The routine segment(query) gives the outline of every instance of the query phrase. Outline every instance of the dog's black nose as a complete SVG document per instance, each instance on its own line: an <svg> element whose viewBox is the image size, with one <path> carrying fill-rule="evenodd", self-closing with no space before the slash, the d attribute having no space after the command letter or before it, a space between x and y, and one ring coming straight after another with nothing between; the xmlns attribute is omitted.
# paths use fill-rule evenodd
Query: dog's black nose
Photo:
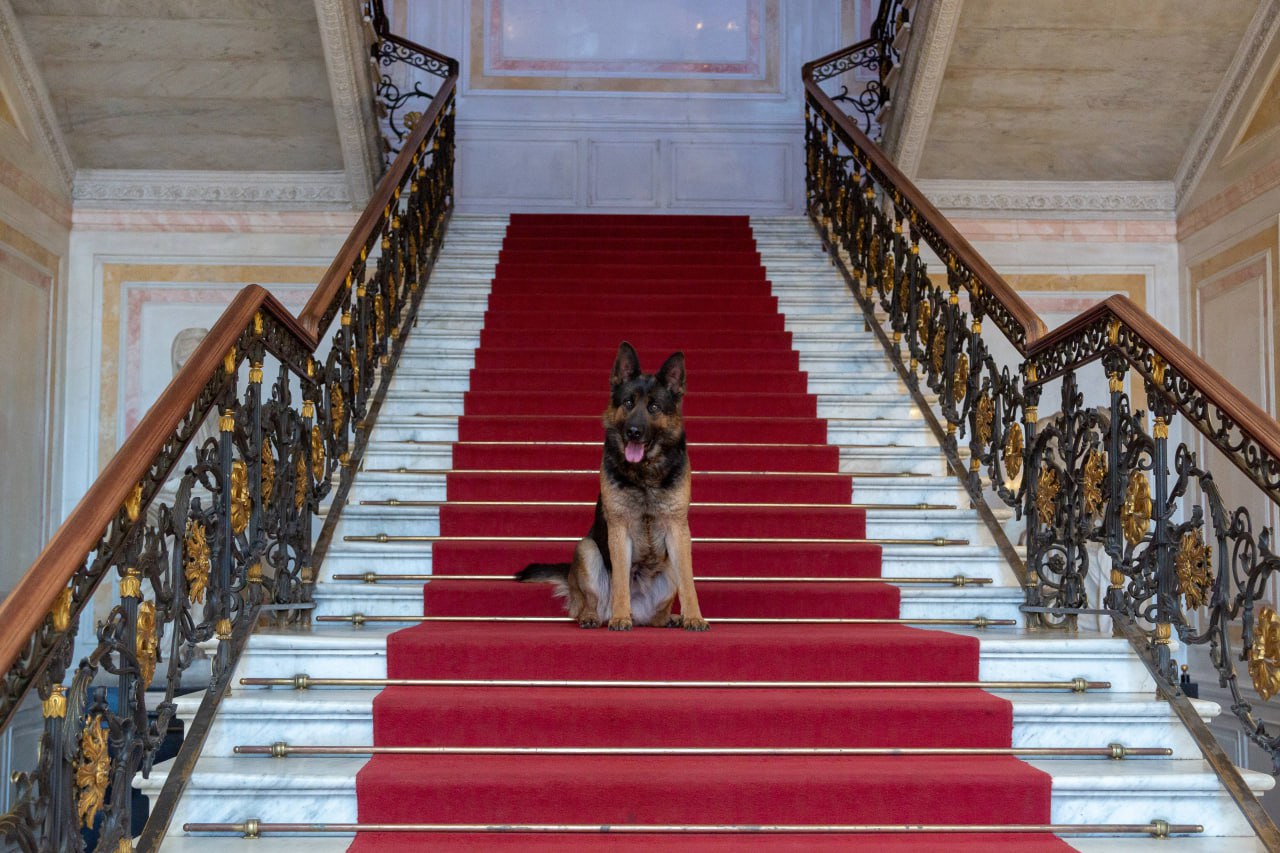
<svg viewBox="0 0 1280 853"><path fill-rule="evenodd" d="M643 436L643 431L640 427L632 425L627 425L625 433L627 439L631 441L637 441Z"/></svg>

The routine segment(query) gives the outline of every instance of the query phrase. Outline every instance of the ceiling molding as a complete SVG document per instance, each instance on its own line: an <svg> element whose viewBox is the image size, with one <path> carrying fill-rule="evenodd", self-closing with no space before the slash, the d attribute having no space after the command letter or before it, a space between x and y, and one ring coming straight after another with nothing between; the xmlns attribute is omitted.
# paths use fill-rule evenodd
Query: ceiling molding
<svg viewBox="0 0 1280 853"><path fill-rule="evenodd" d="M1071 218L1172 219L1174 215L1174 185L1169 182L1087 182L1019 181L922 180L917 182L922 192L936 207L949 212L963 212L970 215L1023 217L1032 212L1039 218Z"/></svg>
<svg viewBox="0 0 1280 853"><path fill-rule="evenodd" d="M59 122L37 64L29 49L9 0L0 0L0 45L11 59L18 83L18 94L28 115L33 117L36 125L33 142L42 149L60 177L66 190L71 191L75 175L75 167L62 134Z"/></svg>
<svg viewBox="0 0 1280 853"><path fill-rule="evenodd" d="M358 11L358 4L345 0L314 0L328 76L341 150L349 184L349 195L355 204L362 206L370 197L382 171L382 151L378 128L379 122L374 110L372 85L365 27Z"/></svg>
<svg viewBox="0 0 1280 853"><path fill-rule="evenodd" d="M906 95L894 100L885 136L889 141L888 152L905 175L913 180L918 171L926 139L955 37L963 0L939 0L930 4L917 4L916 12L928 18L913 24L914 33L905 48L906 57L896 89Z"/></svg>
<svg viewBox="0 0 1280 853"><path fill-rule="evenodd" d="M1255 14L1214 97L1201 120L1174 178L1177 208L1182 209L1211 162L1209 157L1218 147L1238 108L1245 89L1258 72L1261 61L1280 29L1280 0L1264 0Z"/></svg>
<svg viewBox="0 0 1280 853"><path fill-rule="evenodd" d="M76 174L72 196L76 207L107 207L119 209L335 210L352 208L346 172L249 172L110 170L80 170Z"/></svg>

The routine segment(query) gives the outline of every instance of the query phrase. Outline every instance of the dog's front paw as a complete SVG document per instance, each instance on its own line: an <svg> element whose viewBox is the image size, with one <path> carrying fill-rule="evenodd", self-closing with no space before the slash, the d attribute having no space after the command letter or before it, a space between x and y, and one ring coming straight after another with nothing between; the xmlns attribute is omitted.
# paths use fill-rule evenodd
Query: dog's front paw
<svg viewBox="0 0 1280 853"><path fill-rule="evenodd" d="M615 617L609 620L608 626L610 630L617 631L629 631L633 626L633 622L631 618L627 617Z"/></svg>
<svg viewBox="0 0 1280 853"><path fill-rule="evenodd" d="M600 620L595 616L587 616L579 619L577 623L580 628L589 629L599 628L600 624Z"/></svg>
<svg viewBox="0 0 1280 853"><path fill-rule="evenodd" d="M700 617L695 619L683 619L683 626L686 630L702 632L709 630L710 624L704 619Z"/></svg>
<svg viewBox="0 0 1280 853"><path fill-rule="evenodd" d="M663 627L670 628L679 628L683 626L683 617L679 614L671 614L663 625Z"/></svg>

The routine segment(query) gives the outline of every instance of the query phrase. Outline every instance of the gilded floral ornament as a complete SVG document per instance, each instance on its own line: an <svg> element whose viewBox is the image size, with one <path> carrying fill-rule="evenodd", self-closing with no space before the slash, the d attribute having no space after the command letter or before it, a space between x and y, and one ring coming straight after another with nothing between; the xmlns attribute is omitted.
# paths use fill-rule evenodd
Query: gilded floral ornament
<svg viewBox="0 0 1280 853"><path fill-rule="evenodd" d="M138 661L141 683L145 686L149 685L154 676L158 654L159 639L157 629L155 602L142 602L138 608L136 627L135 649Z"/></svg>
<svg viewBox="0 0 1280 853"><path fill-rule="evenodd" d="M251 503L248 482L247 467L243 460L236 460L232 463L231 476L231 524L233 533L239 535L246 529L249 520Z"/></svg>
<svg viewBox="0 0 1280 853"><path fill-rule="evenodd" d="M342 429L345 414L344 397L340 386L336 382L330 385L330 418L333 432L336 436Z"/></svg>
<svg viewBox="0 0 1280 853"><path fill-rule="evenodd" d="M301 510L306 500L308 485L308 474L305 456L299 453L296 460L295 467L295 487L294 500L296 509Z"/></svg>
<svg viewBox="0 0 1280 853"><path fill-rule="evenodd" d="M77 812L84 827L92 827L96 815L103 805L105 792L110 780L110 758L106 731L101 714L96 714L86 722L80 744L80 759L75 771L75 783L78 790Z"/></svg>
<svg viewBox="0 0 1280 853"><path fill-rule="evenodd" d="M953 393L954 399L957 403L963 401L966 395L969 378L969 362L966 354L962 353L958 356L953 381Z"/></svg>
<svg viewBox="0 0 1280 853"><path fill-rule="evenodd" d="M353 389L360 389L360 366L357 351L355 347L351 347L348 352L349 356L349 361L352 373L353 380L352 385Z"/></svg>
<svg viewBox="0 0 1280 853"><path fill-rule="evenodd" d="M944 363L946 344L945 331L940 325L935 332L933 340L930 349L930 358L931 364L935 373L941 373Z"/></svg>
<svg viewBox="0 0 1280 853"><path fill-rule="evenodd" d="M268 438L264 437L261 454L261 474L262 480L261 489L263 505L268 504L274 492L274 485L276 469L276 464L271 444Z"/></svg>
<svg viewBox="0 0 1280 853"><path fill-rule="evenodd" d="M1016 478L1020 473L1022 466L1022 456L1024 448L1022 426L1016 422L1010 425L1003 448L1003 459L1006 472L1010 479Z"/></svg>
<svg viewBox="0 0 1280 853"><path fill-rule="evenodd" d="M211 568L211 559L205 524L195 519L190 519L187 523L184 537L183 570L189 601L203 604Z"/></svg>
<svg viewBox="0 0 1280 853"><path fill-rule="evenodd" d="M124 503L124 507L127 517L131 522L137 521L140 515L142 494L143 488L141 483L137 483L126 497Z"/></svg>
<svg viewBox="0 0 1280 853"><path fill-rule="evenodd" d="M1199 531L1188 531L1182 536L1175 559L1175 565L1179 593L1183 595L1187 606L1193 609L1203 606L1208 600L1208 593L1212 581L1210 567L1213 547L1204 543Z"/></svg>
<svg viewBox="0 0 1280 853"><path fill-rule="evenodd" d="M70 627L72 602L72 590L64 587L59 593L50 612L51 623L55 631L60 633L65 631Z"/></svg>
<svg viewBox="0 0 1280 853"><path fill-rule="evenodd" d="M1086 459L1083 472L1083 482L1082 487L1085 511L1090 515L1096 515L1103 505L1105 500L1101 485L1107 474L1107 466L1105 456L1096 449L1090 451Z"/></svg>
<svg viewBox="0 0 1280 853"><path fill-rule="evenodd" d="M988 394L982 393L977 402L975 409L975 433L979 443L985 447L991 441L994 418L994 402Z"/></svg>
<svg viewBox="0 0 1280 853"><path fill-rule="evenodd" d="M314 479L318 482L325 480L326 466L326 459L323 435L318 425L313 425L311 433L311 469Z"/></svg>
<svg viewBox="0 0 1280 853"><path fill-rule="evenodd" d="M1255 618L1252 642L1248 653L1249 672L1257 693L1265 702L1280 691L1280 617L1270 606L1263 606Z"/></svg>
<svg viewBox="0 0 1280 853"><path fill-rule="evenodd" d="M922 301L919 308L917 327L918 338L922 345L926 343L929 339L928 331L931 320L931 304L927 301Z"/></svg>
<svg viewBox="0 0 1280 853"><path fill-rule="evenodd" d="M1147 478L1140 470L1134 470L1129 475L1121 513L1123 530L1126 540L1133 546L1141 542L1147 533L1152 513L1152 503Z"/></svg>
<svg viewBox="0 0 1280 853"><path fill-rule="evenodd" d="M380 340L385 336L385 305L384 298L381 294L373 300L375 319L376 338Z"/></svg>
<svg viewBox="0 0 1280 853"><path fill-rule="evenodd" d="M1053 520L1056 508L1056 503L1061 487L1057 471L1051 467L1045 466L1041 471L1037 480L1037 490L1035 499L1037 510L1041 523L1047 525Z"/></svg>

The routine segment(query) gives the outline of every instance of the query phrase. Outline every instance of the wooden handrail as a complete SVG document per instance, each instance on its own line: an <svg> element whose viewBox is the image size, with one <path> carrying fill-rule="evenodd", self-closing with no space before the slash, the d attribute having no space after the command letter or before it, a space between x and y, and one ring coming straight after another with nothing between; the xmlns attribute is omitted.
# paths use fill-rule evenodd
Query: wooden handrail
<svg viewBox="0 0 1280 853"><path fill-rule="evenodd" d="M418 148L454 95L458 74L456 61L428 108L414 126L401 150L380 182L355 225L300 314L299 322L317 338L332 320L337 298L345 286L347 273L358 259L361 252L371 249L376 236L375 226L398 196L398 189L406 172L411 166Z"/></svg>
<svg viewBox="0 0 1280 853"><path fill-rule="evenodd" d="M1025 355L1026 349L1046 333L1046 326L1039 316L969 243L950 222L834 102L813 78L813 68L837 55L832 54L802 66L802 75L806 92L824 111L835 132L849 148L862 152L885 185L897 192L905 206L914 210L927 227L922 229L926 240L940 255L950 252L957 262L968 269L982 288L992 296L1023 329L1023 341L1010 341ZM935 237L942 245L935 245Z"/></svg>
<svg viewBox="0 0 1280 853"><path fill-rule="evenodd" d="M1091 327L1116 321L1160 357L1171 371L1184 379L1274 459L1280 459L1280 423L1241 391L1170 331L1126 296L1117 294L1095 304L1040 338L1027 354L1029 361L1070 343ZM1101 351L1063 363L1063 368L1073 368L1101 355ZM1052 379L1053 375L1039 375L1036 380L1041 383Z"/></svg>
<svg viewBox="0 0 1280 853"><path fill-rule="evenodd" d="M241 290L71 512L0 606L0 674L8 672L15 664L69 582L95 548L135 487L149 475L169 475L172 471L152 472L155 460L205 388L222 368L224 357L259 311L274 318L313 353L317 350L343 296L346 273L363 250L373 246L383 214L398 196L398 189L414 162L415 153L454 97L458 76L458 61L406 42L413 50L421 50L448 62L450 72L379 184L340 251L297 319L263 287L252 283ZM138 511L144 515L147 507L145 502Z"/></svg>
<svg viewBox="0 0 1280 853"><path fill-rule="evenodd" d="M1024 330L1023 340L1009 339L1028 363L1070 343L1101 322L1118 321L1241 430L1242 434L1280 461L1280 424L1166 328L1124 295L1108 297L1050 332L1042 319L985 260L955 227L833 101L814 80L813 70L851 52L871 46L873 40L867 40L807 63L801 68L805 89L810 99L825 112L824 118L847 148L864 156L862 162L894 196L895 203L915 212L923 236L945 261L947 253L971 272L978 283ZM1041 371L1032 384L1040 384L1067 370L1096 359L1115 346L1105 343L1101 346L1081 351L1057 364L1053 374Z"/></svg>
<svg viewBox="0 0 1280 853"><path fill-rule="evenodd" d="M247 285L234 299L130 435L0 606L0 671L7 672L51 609L56 598L95 547L135 486L146 477L157 455L195 403L199 394L222 368L223 358L258 311L270 314L315 350L316 339L279 301L259 285Z"/></svg>

